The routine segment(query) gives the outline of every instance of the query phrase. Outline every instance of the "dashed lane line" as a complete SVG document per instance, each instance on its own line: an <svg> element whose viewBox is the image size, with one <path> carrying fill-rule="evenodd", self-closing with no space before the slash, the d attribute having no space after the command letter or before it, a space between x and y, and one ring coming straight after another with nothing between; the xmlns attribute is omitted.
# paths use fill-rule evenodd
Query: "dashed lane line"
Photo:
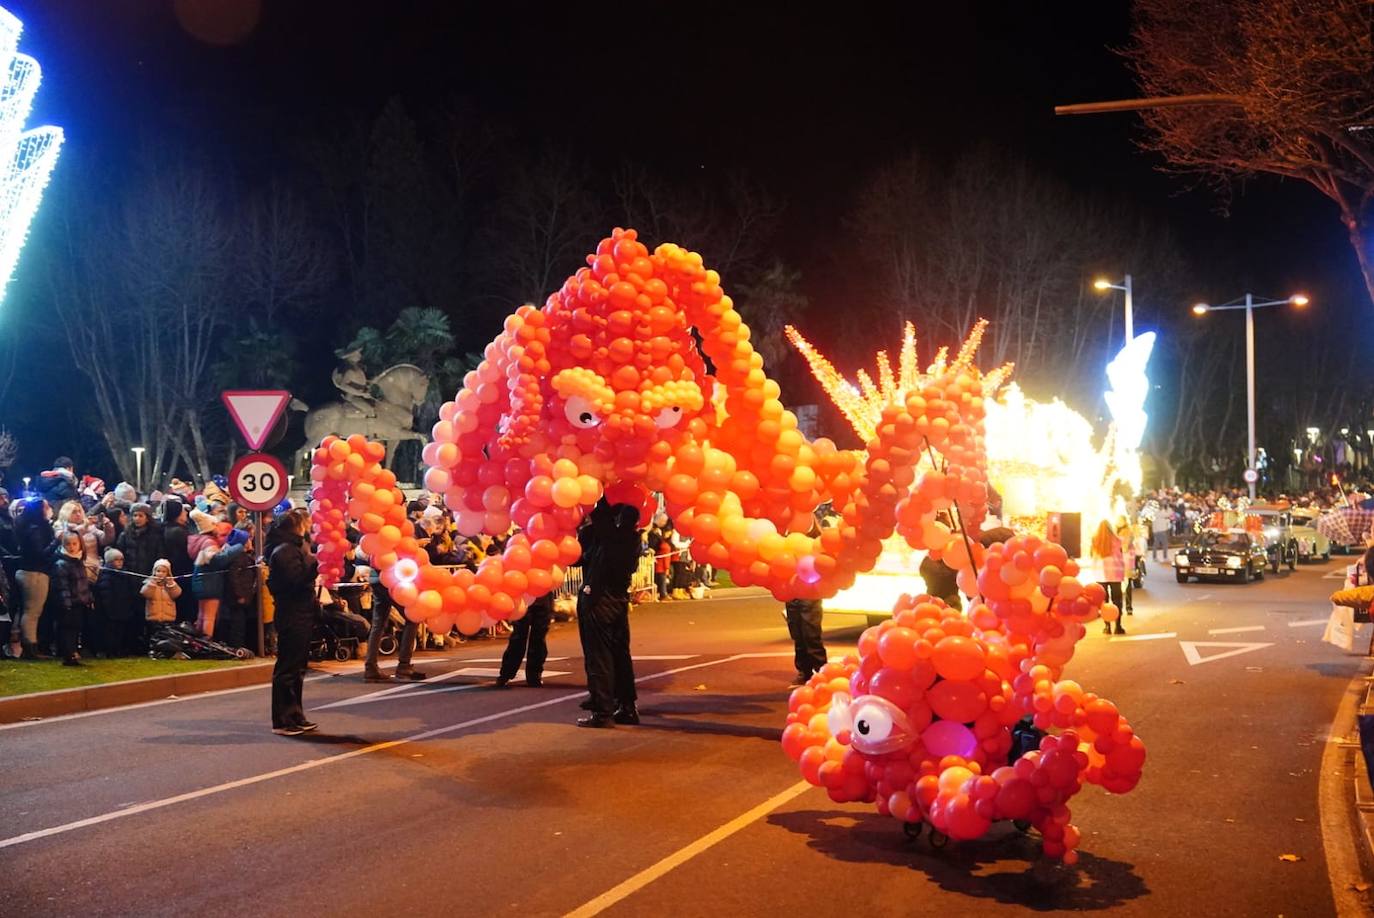
<svg viewBox="0 0 1374 918"><path fill-rule="evenodd" d="M1321 625L1326 625L1330 618L1314 619L1288 622L1287 626L1291 628L1303 627Z"/></svg>
<svg viewBox="0 0 1374 918"><path fill-rule="evenodd" d="M1177 632L1163 632L1159 633L1131 634L1110 637L1110 642L1143 641L1173 638L1177 638Z"/></svg>
<svg viewBox="0 0 1374 918"><path fill-rule="evenodd" d="M1209 629L1207 634L1212 635L1243 633L1267 630L1265 625L1256 625L1254 626L1241 626L1221 628Z"/></svg>

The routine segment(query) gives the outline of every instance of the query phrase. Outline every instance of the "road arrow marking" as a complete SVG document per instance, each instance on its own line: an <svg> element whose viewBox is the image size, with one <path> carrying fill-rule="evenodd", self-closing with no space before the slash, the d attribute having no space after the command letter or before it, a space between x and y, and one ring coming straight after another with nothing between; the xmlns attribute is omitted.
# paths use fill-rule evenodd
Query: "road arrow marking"
<svg viewBox="0 0 1374 918"><path fill-rule="evenodd" d="M1190 665L1197 665L1243 654L1273 646L1272 643L1205 642L1180 641L1179 644ZM1232 649L1204 657L1199 651L1200 648L1230 648Z"/></svg>
<svg viewBox="0 0 1374 918"><path fill-rule="evenodd" d="M1260 625L1254 626L1243 626L1213 629L1209 629L1208 634L1213 635L1252 632L1266 630L1266 626Z"/></svg>
<svg viewBox="0 0 1374 918"><path fill-rule="evenodd" d="M1323 575L1322 579L1343 579L1347 576L1347 572L1345 568L1338 568L1330 571Z"/></svg>

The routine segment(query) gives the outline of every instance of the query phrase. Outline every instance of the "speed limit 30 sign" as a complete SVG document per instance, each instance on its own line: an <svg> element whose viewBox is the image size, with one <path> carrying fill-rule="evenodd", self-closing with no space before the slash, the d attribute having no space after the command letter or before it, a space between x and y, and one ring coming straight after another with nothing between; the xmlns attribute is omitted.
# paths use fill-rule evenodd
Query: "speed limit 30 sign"
<svg viewBox="0 0 1374 918"><path fill-rule="evenodd" d="M242 456L233 466L228 477L231 496L242 506L251 511L270 511L287 496L289 481L285 467L276 457L261 452Z"/></svg>

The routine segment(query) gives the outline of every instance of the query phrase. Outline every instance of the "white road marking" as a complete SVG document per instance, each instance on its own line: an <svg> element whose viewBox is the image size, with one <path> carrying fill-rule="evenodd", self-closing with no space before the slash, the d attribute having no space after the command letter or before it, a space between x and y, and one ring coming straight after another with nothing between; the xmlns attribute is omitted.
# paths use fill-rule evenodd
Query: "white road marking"
<svg viewBox="0 0 1374 918"><path fill-rule="evenodd" d="M1328 624L1329 618L1321 618L1319 619L1314 619L1298 621L1291 621L1287 623L1288 627L1293 628L1309 626L1324 625Z"/></svg>
<svg viewBox="0 0 1374 918"><path fill-rule="evenodd" d="M1207 634L1214 635L1240 633L1259 631L1265 631L1267 626L1259 625L1254 626L1242 626L1223 628L1209 629Z"/></svg>
<svg viewBox="0 0 1374 918"><path fill-rule="evenodd" d="M1143 641L1171 638L1177 638L1177 632L1164 632L1160 633L1132 634L1126 635L1114 636L1110 638L1110 642Z"/></svg>
<svg viewBox="0 0 1374 918"><path fill-rule="evenodd" d="M1197 665L1243 654L1273 646L1273 643L1208 642L1198 642L1180 641L1179 644L1190 665ZM1199 648L1232 648L1229 650L1204 657L1199 653Z"/></svg>
<svg viewBox="0 0 1374 918"><path fill-rule="evenodd" d="M399 739L377 743L344 753L311 760L287 767L164 798L126 807L67 823L33 831L0 840L1 849L67 833L76 830L257 784L404 745L454 733L509 717L588 696L587 691L577 691L552 698L410 735ZM641 683L691 670L728 663L757 656L741 654L667 670L639 677L635 681Z"/></svg>
<svg viewBox="0 0 1374 918"><path fill-rule="evenodd" d="M609 890L568 913L564 918L591 918L618 903L706 850L767 815L779 807L813 787L807 781L801 781L638 873Z"/></svg>
<svg viewBox="0 0 1374 918"><path fill-rule="evenodd" d="M1348 575L1348 571L1344 568L1336 568L1323 575L1322 579L1345 579Z"/></svg>
<svg viewBox="0 0 1374 918"><path fill-rule="evenodd" d="M468 683L438 688L426 688L438 681L438 677L422 682L416 682L394 688L345 699L316 707L310 707L311 712L393 700L408 700L414 698L489 687L489 683ZM444 678L456 676L467 676L493 679L500 675L500 670L495 668L469 667L444 674ZM547 678L570 675L568 671L545 671L543 675ZM517 672L517 677L523 674L523 669Z"/></svg>
<svg viewBox="0 0 1374 918"><path fill-rule="evenodd" d="M1191 597L1189 601L1204 601L1208 600L1212 598L1213 594L1209 593L1205 593L1195 597Z"/></svg>
<svg viewBox="0 0 1374 918"><path fill-rule="evenodd" d="M658 654L654 655L638 654L632 654L633 661L671 661L693 659L697 658L700 654Z"/></svg>

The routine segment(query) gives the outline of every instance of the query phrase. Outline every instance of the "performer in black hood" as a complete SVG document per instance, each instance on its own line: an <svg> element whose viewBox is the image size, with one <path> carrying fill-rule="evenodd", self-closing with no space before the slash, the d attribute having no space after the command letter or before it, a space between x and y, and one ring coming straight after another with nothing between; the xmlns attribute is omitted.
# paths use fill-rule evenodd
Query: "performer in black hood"
<svg viewBox="0 0 1374 918"><path fill-rule="evenodd" d="M585 520L578 536L582 549L583 585L578 596L578 620L590 697L588 705L591 714L578 720L578 726L594 728L611 727L614 723L638 724L634 670L630 653L629 614L629 587L641 554L641 543L636 527L640 511L626 504L609 505L603 497Z"/></svg>

